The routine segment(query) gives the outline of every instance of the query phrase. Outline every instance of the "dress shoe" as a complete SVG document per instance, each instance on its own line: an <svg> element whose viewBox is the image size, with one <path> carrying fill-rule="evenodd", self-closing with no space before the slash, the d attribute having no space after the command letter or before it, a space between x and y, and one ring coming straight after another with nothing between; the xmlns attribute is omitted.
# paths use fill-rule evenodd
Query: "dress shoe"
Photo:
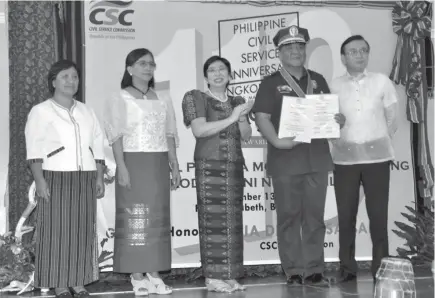
<svg viewBox="0 0 435 298"><path fill-rule="evenodd" d="M323 274L319 273L315 273L306 277L304 280L304 284L307 285L319 286L324 287L329 287L330 284L329 279L325 278Z"/></svg>
<svg viewBox="0 0 435 298"><path fill-rule="evenodd" d="M303 277L300 275L293 275L287 278L287 284L292 286L296 286L304 284L303 283Z"/></svg>
<svg viewBox="0 0 435 298"><path fill-rule="evenodd" d="M67 289L60 288L56 288L55 291L55 297L64 298L73 298L73 296L69 290Z"/></svg>

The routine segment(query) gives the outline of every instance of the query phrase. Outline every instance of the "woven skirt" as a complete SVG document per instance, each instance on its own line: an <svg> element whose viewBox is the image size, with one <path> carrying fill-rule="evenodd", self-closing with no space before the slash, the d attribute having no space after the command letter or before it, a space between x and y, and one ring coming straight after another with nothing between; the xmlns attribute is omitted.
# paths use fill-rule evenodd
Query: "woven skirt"
<svg viewBox="0 0 435 298"><path fill-rule="evenodd" d="M37 215L36 234L35 279L35 286L41 288L73 287L85 285L98 280L99 274L97 257L98 253L96 230L96 171L76 171L68 172L44 171L43 173L50 192L49 203L39 197L36 209Z"/></svg>
<svg viewBox="0 0 435 298"><path fill-rule="evenodd" d="M168 270L171 268L170 200L170 178L168 152L125 152L124 161L129 172L131 189L121 187L116 180L115 190L116 194L116 214L114 248L114 271L124 273L138 273Z"/></svg>
<svg viewBox="0 0 435 298"><path fill-rule="evenodd" d="M243 162L237 163L225 161L218 161L200 160L195 162L196 166L196 182L198 210L201 261L203 273L205 278L222 279L226 280L244 277L243 256L243 197L244 181Z"/></svg>

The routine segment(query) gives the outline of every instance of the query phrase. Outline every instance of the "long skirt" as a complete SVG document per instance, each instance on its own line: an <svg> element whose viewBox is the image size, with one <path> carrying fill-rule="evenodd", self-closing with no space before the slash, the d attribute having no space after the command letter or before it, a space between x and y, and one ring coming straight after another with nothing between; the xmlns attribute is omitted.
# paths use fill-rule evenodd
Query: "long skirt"
<svg viewBox="0 0 435 298"><path fill-rule="evenodd" d="M35 286L42 288L55 288L81 286L94 282L99 279L98 260L98 251L96 231L96 171L73 171L69 172L43 171L45 179L50 191L50 198L48 202L44 199L38 198L37 208L35 274Z"/></svg>
<svg viewBox="0 0 435 298"><path fill-rule="evenodd" d="M196 162L196 181L199 227L201 261L203 274L207 278L228 280L240 278L244 275L243 260L243 196L244 180L243 163L237 163L221 161L200 160Z"/></svg>
<svg viewBox="0 0 435 298"><path fill-rule="evenodd" d="M170 222L170 181L168 152L125 152L124 161L129 172L131 189L126 188L119 185L117 179L115 188L116 196L116 215L114 249L114 271L124 273L138 273L168 270L171 268L171 245Z"/></svg>

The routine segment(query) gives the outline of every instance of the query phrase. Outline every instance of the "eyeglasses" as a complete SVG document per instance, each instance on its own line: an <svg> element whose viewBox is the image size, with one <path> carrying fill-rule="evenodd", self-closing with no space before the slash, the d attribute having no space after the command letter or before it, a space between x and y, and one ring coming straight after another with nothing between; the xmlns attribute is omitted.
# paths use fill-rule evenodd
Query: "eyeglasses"
<svg viewBox="0 0 435 298"><path fill-rule="evenodd" d="M207 73L215 73L213 74L222 73L227 73L228 71L229 70L225 67L223 67L214 69L212 68L207 70Z"/></svg>
<svg viewBox="0 0 435 298"><path fill-rule="evenodd" d="M148 67L154 69L156 68L156 64L153 62L141 61L139 61L135 63L137 65L143 68Z"/></svg>
<svg viewBox="0 0 435 298"><path fill-rule="evenodd" d="M354 49L350 50L346 52L346 56L347 55L351 57L356 57L359 53L359 55L364 56L368 55L370 51L368 48L363 48L358 50Z"/></svg>

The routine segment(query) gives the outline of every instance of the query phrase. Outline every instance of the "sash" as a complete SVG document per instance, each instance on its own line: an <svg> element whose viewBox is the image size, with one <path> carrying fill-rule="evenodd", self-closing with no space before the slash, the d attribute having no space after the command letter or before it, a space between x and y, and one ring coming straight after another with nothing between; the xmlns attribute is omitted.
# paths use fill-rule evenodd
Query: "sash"
<svg viewBox="0 0 435 298"><path fill-rule="evenodd" d="M298 97L305 98L306 94L313 94L313 84L309 73L308 70L306 70L308 78L308 81L306 93L305 93L304 92L299 85L287 71L282 67L279 69L281 75L287 83L295 92L298 96Z"/></svg>

